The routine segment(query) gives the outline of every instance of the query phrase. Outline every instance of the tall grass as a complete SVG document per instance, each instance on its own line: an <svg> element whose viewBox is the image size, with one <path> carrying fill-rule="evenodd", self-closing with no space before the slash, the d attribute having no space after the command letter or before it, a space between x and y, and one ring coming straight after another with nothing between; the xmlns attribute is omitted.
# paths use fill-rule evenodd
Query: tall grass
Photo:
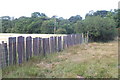
<svg viewBox="0 0 120 80"><path fill-rule="evenodd" d="M3 77L6 78L76 78L79 76L86 78L117 78L118 76L118 53L117 55L118 49L117 42L111 42L107 43L92 43L80 45L77 45L64 50L64 51L57 53L49 54L45 56L47 57L39 56L33 57L31 60L20 65L11 66L4 69L3 70Z"/></svg>

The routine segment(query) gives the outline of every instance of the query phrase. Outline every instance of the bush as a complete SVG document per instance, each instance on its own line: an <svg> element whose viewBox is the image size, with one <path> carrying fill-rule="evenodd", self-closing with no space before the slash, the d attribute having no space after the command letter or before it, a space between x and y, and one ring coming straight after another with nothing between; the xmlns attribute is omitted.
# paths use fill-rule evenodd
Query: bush
<svg viewBox="0 0 120 80"><path fill-rule="evenodd" d="M75 30L76 28L76 33L80 32L78 33L84 33L89 32L89 38L93 41L107 41L112 40L116 37L117 33L116 24L114 20L106 17L103 18L99 16L94 16L90 17L87 17L85 20L77 22L75 28L76 26Z"/></svg>

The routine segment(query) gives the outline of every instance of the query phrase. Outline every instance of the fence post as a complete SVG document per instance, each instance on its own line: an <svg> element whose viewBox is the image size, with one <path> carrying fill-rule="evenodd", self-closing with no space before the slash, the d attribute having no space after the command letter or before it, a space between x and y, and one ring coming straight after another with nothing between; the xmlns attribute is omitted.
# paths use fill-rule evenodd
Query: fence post
<svg viewBox="0 0 120 80"><path fill-rule="evenodd" d="M50 52L50 47L49 42L49 38L46 38L46 48L48 55Z"/></svg>
<svg viewBox="0 0 120 80"><path fill-rule="evenodd" d="M7 43L5 43L3 42L4 51L3 55L5 56L5 61L7 67L8 65L8 52Z"/></svg>
<svg viewBox="0 0 120 80"><path fill-rule="evenodd" d="M58 37L58 52L60 52L62 48L62 46L61 42L62 44L61 37L62 36Z"/></svg>
<svg viewBox="0 0 120 80"><path fill-rule="evenodd" d="M72 45L71 34L69 34L69 44L71 48Z"/></svg>
<svg viewBox="0 0 120 80"><path fill-rule="evenodd" d="M33 53L36 57L39 53L39 38L35 37L37 38L33 38Z"/></svg>
<svg viewBox="0 0 120 80"><path fill-rule="evenodd" d="M57 37L55 35L54 40L54 49L56 53L57 51Z"/></svg>
<svg viewBox="0 0 120 80"><path fill-rule="evenodd" d="M79 44L79 34L76 34L76 43Z"/></svg>
<svg viewBox="0 0 120 80"><path fill-rule="evenodd" d="M8 43L9 41L9 65L12 65L13 63L13 59L12 46L12 37L9 37L8 41L9 39Z"/></svg>
<svg viewBox="0 0 120 80"><path fill-rule="evenodd" d="M67 48L66 36L63 36L63 49Z"/></svg>
<svg viewBox="0 0 120 80"><path fill-rule="evenodd" d="M12 42L13 46L13 50L12 48L13 52L12 50L13 54L13 64L16 64L17 60L16 55L16 37L11 38L13 39L13 44Z"/></svg>
<svg viewBox="0 0 120 80"><path fill-rule="evenodd" d="M70 46L74 45L72 43L72 35L70 33Z"/></svg>
<svg viewBox="0 0 120 80"><path fill-rule="evenodd" d="M70 41L72 47L73 45L72 33L70 36Z"/></svg>
<svg viewBox="0 0 120 80"><path fill-rule="evenodd" d="M46 38L44 38L42 39L43 45L43 54L45 57L46 53Z"/></svg>
<svg viewBox="0 0 120 80"><path fill-rule="evenodd" d="M1 69L2 68L2 61L3 61L3 51L2 51L2 44L0 44L0 69L1 69L1 71L3 70ZM1 72L1 73L3 73ZM2 74L1 75L2 75Z"/></svg>
<svg viewBox="0 0 120 80"><path fill-rule="evenodd" d="M50 53L54 53L54 46L53 41L53 37L50 37Z"/></svg>
<svg viewBox="0 0 120 80"><path fill-rule="evenodd" d="M82 36L83 35L79 34L79 44L83 43L82 42Z"/></svg>
<svg viewBox="0 0 120 80"><path fill-rule="evenodd" d="M82 45L84 42L84 36L82 32Z"/></svg>
<svg viewBox="0 0 120 80"><path fill-rule="evenodd" d="M33 38L33 55L36 56L37 52L37 46L36 48L37 44L36 45L37 41L36 38Z"/></svg>
<svg viewBox="0 0 120 80"><path fill-rule="evenodd" d="M18 42L17 46L18 58L18 63L21 64L25 59L24 44L24 37L20 36L19 35L18 39L17 43Z"/></svg>
<svg viewBox="0 0 120 80"><path fill-rule="evenodd" d="M28 59L32 57L32 37L30 36L28 37L26 37L26 61L30 60Z"/></svg>
<svg viewBox="0 0 120 80"><path fill-rule="evenodd" d="M33 46L32 41L32 37L30 35L29 40L29 57L31 58L33 54L32 47L33 49L32 44Z"/></svg>
<svg viewBox="0 0 120 80"><path fill-rule="evenodd" d="M67 46L66 44L67 48L69 47L69 39L67 38L69 38L67 34L66 39Z"/></svg>
<svg viewBox="0 0 120 80"><path fill-rule="evenodd" d="M89 36L88 31L87 33L87 42L88 44Z"/></svg>
<svg viewBox="0 0 120 80"><path fill-rule="evenodd" d="M43 53L42 52L42 38L39 37L39 54Z"/></svg>
<svg viewBox="0 0 120 80"><path fill-rule="evenodd" d="M69 46L70 48L70 33L67 37L68 48Z"/></svg>
<svg viewBox="0 0 120 80"><path fill-rule="evenodd" d="M75 46L77 43L77 34L75 34Z"/></svg>
<svg viewBox="0 0 120 80"><path fill-rule="evenodd" d="M73 45L75 45L75 34L72 35L73 41Z"/></svg>
<svg viewBox="0 0 120 80"><path fill-rule="evenodd" d="M5 45L4 41L2 41L2 68L6 67L6 56Z"/></svg>
<svg viewBox="0 0 120 80"><path fill-rule="evenodd" d="M2 44L0 44L0 80L2 80L2 57L3 59L2 54L3 54L2 49Z"/></svg>

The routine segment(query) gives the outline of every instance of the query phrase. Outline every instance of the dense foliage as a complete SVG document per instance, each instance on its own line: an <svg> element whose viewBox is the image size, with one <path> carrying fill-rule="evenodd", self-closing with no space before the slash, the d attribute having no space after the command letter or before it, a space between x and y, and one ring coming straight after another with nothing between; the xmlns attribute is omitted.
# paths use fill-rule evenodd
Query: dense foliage
<svg viewBox="0 0 120 80"><path fill-rule="evenodd" d="M5 33L31 33L48 34L67 34L84 33L89 33L89 38L95 41L102 40L102 41L106 41L114 39L117 34L117 28L119 28L120 22L120 10L116 10L112 11L100 10L102 11L95 11L97 12L91 11L86 14L85 19L82 19L82 17L80 15L72 16L68 19L63 19L65 18L59 17L59 18L55 16L51 17L51 18L46 16L46 14L37 12L32 13L30 17L20 16L22 17L16 18L14 20L14 18L7 16L3 16L2 19L2 32Z"/></svg>

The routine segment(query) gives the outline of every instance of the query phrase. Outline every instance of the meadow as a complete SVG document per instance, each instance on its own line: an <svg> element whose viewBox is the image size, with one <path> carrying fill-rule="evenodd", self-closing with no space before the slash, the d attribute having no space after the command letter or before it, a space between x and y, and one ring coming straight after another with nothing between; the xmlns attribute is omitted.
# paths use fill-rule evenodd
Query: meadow
<svg viewBox="0 0 120 80"><path fill-rule="evenodd" d="M46 56L45 57L41 56L33 57L30 61L26 62L25 62L21 65L17 65L6 67L8 68L3 69L2 74L3 78L118 78L118 43L117 41L113 41L111 42L104 43L100 42L96 43L97 42L87 43L89 44L76 45L72 47L68 48L61 52L59 52L56 54L49 54Z"/></svg>

